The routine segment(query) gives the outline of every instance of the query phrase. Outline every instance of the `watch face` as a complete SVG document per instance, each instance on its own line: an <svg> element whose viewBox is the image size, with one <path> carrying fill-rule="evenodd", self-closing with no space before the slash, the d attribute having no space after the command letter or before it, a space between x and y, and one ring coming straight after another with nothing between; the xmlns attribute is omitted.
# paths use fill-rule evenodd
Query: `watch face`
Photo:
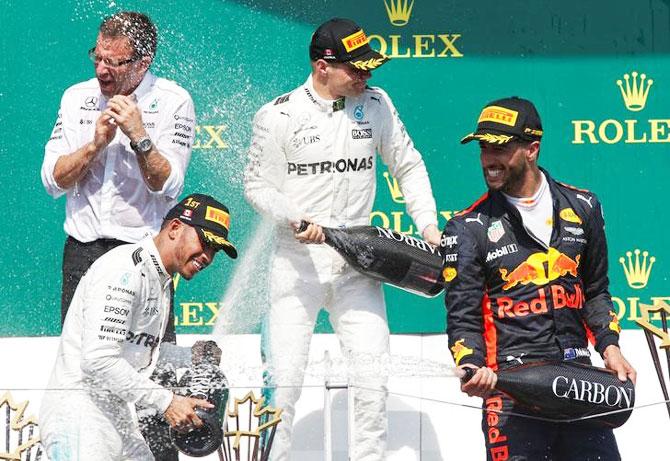
<svg viewBox="0 0 670 461"><path fill-rule="evenodd" d="M142 153L146 153L150 151L152 147L152 141L148 138L144 138L137 143L137 150Z"/></svg>

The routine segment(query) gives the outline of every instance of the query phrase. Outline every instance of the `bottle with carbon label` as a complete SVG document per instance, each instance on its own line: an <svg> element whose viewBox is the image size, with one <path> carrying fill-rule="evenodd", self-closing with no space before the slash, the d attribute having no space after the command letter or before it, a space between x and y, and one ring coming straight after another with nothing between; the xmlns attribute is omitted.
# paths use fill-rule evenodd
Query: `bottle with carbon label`
<svg viewBox="0 0 670 461"><path fill-rule="evenodd" d="M496 389L507 394L521 406L539 416L557 421L572 422L583 419L583 423L604 427L615 428L624 424L631 415L635 401L635 386L629 379L624 382L620 381L615 372L605 369L572 361L544 361L525 364L497 372L497 380ZM471 368L463 368L461 379L466 383L474 374L475 370Z"/></svg>
<svg viewBox="0 0 670 461"><path fill-rule="evenodd" d="M356 226L348 228L333 228L323 227L325 242L339 253L355 269L365 275L413 293L428 297L433 297L439 294L444 288L441 280L442 258L437 248L422 240L384 228L376 226ZM302 220L298 233L307 229L309 223Z"/></svg>
<svg viewBox="0 0 670 461"><path fill-rule="evenodd" d="M202 362L189 368L179 381L180 394L187 396L205 399L216 406L211 409L197 408L196 413L203 422L203 426L194 429L188 432L179 432L171 429L170 435L175 446L184 454L194 457L202 457L211 454L221 446L223 439L223 425L229 393L227 379L214 360L206 356Z"/></svg>

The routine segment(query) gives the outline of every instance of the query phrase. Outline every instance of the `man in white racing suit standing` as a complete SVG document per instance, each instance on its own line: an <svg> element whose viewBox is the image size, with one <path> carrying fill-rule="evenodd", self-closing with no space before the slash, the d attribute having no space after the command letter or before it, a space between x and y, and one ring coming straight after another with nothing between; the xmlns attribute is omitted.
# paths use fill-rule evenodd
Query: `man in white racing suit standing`
<svg viewBox="0 0 670 461"><path fill-rule="evenodd" d="M263 106L255 116L247 170L245 176L245 195L254 208L277 222L277 238L270 280L271 308L263 328L262 352L267 368L266 378L271 404L283 409L282 422L278 427L271 454L273 460L288 459L290 448L295 404L301 393L311 337L319 309L325 306L349 364L350 385L354 395L354 440L349 440L351 460L383 460L386 443L386 374L379 364L389 352L389 333L381 284L356 272L335 251L324 245L300 245L304 243L324 243L322 227L368 225L376 189L376 151L398 181L407 203L407 209L424 238L436 246L439 242L436 208L427 172L421 156L414 146L389 97L382 89L365 85L373 70L386 62L389 58L371 49L364 31L351 20L334 18L324 23L313 34L310 47L312 73L303 85ZM311 223L305 232L295 233L303 219Z"/></svg>
<svg viewBox="0 0 670 461"><path fill-rule="evenodd" d="M186 430L203 424L195 412L196 407L213 408L207 401L178 395L149 379L161 353L176 346L161 342L170 315L171 279L176 272L188 281L211 263L217 251L222 249L232 258L238 256L235 247L228 241L229 213L226 207L207 195L191 194L169 211L157 236L144 239L137 243L117 247L98 259L79 282L65 320L58 354L40 410L39 419L42 442L51 461L154 460L153 455L140 432L135 411L135 403L156 409L176 430ZM201 341L193 346L193 361L203 351ZM190 355L187 351L172 351L174 356L183 356Z"/></svg>

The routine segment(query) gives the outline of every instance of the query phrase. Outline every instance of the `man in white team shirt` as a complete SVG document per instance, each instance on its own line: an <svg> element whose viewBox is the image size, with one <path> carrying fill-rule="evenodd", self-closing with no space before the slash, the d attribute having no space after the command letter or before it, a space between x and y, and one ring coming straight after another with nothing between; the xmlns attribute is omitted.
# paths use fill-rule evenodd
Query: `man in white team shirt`
<svg viewBox="0 0 670 461"><path fill-rule="evenodd" d="M356 272L332 249L324 245L303 246L299 243L322 243L324 238L321 226L351 226L368 224L376 190L377 152L398 182L406 200L408 211L424 238L435 245L439 243L436 208L427 172L420 153L416 150L388 95L380 88L366 86L372 70L384 64L389 58L371 49L364 31L351 20L335 18L324 23L313 34L310 47L311 74L303 85L267 104L259 110L254 119L254 134L249 153L250 159L245 178L245 191L248 201L260 212L273 218L277 224L278 239L271 272L271 305L262 340L262 352L267 368L267 388L272 405L283 409L282 422L278 427L271 454L272 460L284 460L289 458L295 404L301 393L310 340L320 307L325 307L348 359L354 403L353 439L350 443L350 458L359 461L383 460L386 440L385 373L379 366L389 351L389 333L381 284ZM295 234L302 218L311 223L306 231Z"/></svg>
<svg viewBox="0 0 670 461"><path fill-rule="evenodd" d="M120 12L102 21L95 46L88 52L95 69L95 78L69 87L63 95L55 126L46 147L41 173L42 181L48 193L55 198L67 195L65 229L67 236L63 258L63 281L61 307L63 321L75 289L81 277L96 259L117 245L136 242L158 231L165 214L176 202L183 189L184 177L189 163L193 139L195 119L193 103L188 92L173 82L154 76L149 70L155 55L157 38L156 28L145 14L133 12Z"/></svg>

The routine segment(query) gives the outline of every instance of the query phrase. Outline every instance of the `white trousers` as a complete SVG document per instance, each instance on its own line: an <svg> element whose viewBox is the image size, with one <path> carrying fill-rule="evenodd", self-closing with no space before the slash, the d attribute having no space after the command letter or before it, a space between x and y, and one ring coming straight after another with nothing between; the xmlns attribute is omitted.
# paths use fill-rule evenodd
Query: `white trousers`
<svg viewBox="0 0 670 461"><path fill-rule="evenodd" d="M45 394L39 413L39 423L41 440L50 461L115 461L119 460L152 461L154 457L139 430L135 410L124 401L107 393L97 396L81 390L56 391L48 390Z"/></svg>
<svg viewBox="0 0 670 461"><path fill-rule="evenodd" d="M384 459L387 427L386 408L386 395L387 373L383 366L389 353L389 333L381 284L355 271L333 250L325 245L283 244L280 240L272 265L270 313L263 327L262 353L266 368L266 383L271 404L283 410L282 419L277 428L270 458L274 461L289 460L295 405L301 393L311 338L319 311L323 307L327 310L348 364L350 392L354 392L354 425L349 458L355 461L380 461Z"/></svg>

